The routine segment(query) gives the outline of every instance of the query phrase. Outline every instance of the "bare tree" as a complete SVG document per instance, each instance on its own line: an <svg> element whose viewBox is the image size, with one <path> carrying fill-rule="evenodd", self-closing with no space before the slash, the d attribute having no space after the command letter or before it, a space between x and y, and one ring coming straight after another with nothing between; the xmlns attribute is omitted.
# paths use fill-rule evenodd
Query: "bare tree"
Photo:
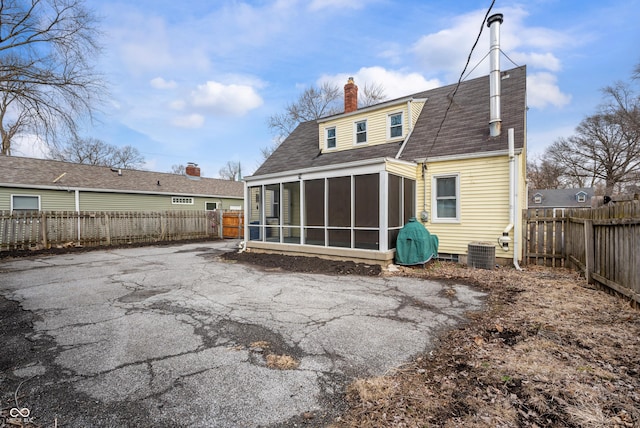
<svg viewBox="0 0 640 428"><path fill-rule="evenodd" d="M385 89L381 84L377 83L365 83L365 84L358 99L358 103L359 107L366 107L374 105L386 100Z"/></svg>
<svg viewBox="0 0 640 428"><path fill-rule="evenodd" d="M53 147L49 155L51 159L84 164L105 166L132 169L140 168L144 163L144 159L138 150L131 146L118 147L113 145L108 144L98 139L92 138L80 139L78 138L61 147Z"/></svg>
<svg viewBox="0 0 640 428"><path fill-rule="evenodd" d="M237 181L241 179L241 162L229 161L219 171L220 178L233 181Z"/></svg>
<svg viewBox="0 0 640 428"><path fill-rule="evenodd" d="M565 170L563 166L555 163L547 157L541 156L527 161L527 179L532 189L556 189L565 188L567 184L565 178Z"/></svg>
<svg viewBox="0 0 640 428"><path fill-rule="evenodd" d="M186 169L185 165L181 164L174 164L173 166L172 164L171 170L170 172L174 174L183 175L186 173Z"/></svg>
<svg viewBox="0 0 640 428"><path fill-rule="evenodd" d="M567 174L581 187L585 185L594 186L598 180L604 182L607 195L622 190L623 186L633 181L640 170L640 98L632 92L628 86L620 83L613 87L606 88L607 101L596 114L586 117L576 129L576 135L558 140L551 145L545 153L555 163L564 167Z"/></svg>
<svg viewBox="0 0 640 428"><path fill-rule="evenodd" d="M301 123L307 121L314 120L340 112L340 106L338 102L342 96L340 89L335 85L325 82L318 88L313 86L305 89L296 101L287 105L284 112L272 115L268 120L268 125L275 137L276 144L280 143Z"/></svg>
<svg viewBox="0 0 640 428"><path fill-rule="evenodd" d="M317 88L312 86L304 90L295 102L288 104L283 112L270 116L267 123L274 136L273 145L261 148L261 153L264 159L268 158L273 152L291 133L301 123L337 114L343 111L343 101L344 93L337 85L326 82ZM365 107L373 105L385 99L383 86L379 84L365 84L358 101L359 107Z"/></svg>
<svg viewBox="0 0 640 428"><path fill-rule="evenodd" d="M32 134L54 147L56 138L64 135L76 137L78 120L87 113L90 117L105 92L103 83L90 61L101 51L96 42L97 33L95 17L85 8L83 0L0 0L0 89L2 96L0 103L0 135L2 139L2 154L10 156L12 139L19 134Z"/></svg>

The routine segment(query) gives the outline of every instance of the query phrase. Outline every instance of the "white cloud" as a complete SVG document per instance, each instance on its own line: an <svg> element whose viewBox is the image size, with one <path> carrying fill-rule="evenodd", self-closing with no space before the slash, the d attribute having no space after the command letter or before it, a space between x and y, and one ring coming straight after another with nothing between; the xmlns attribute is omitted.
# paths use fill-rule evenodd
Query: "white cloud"
<svg viewBox="0 0 640 428"><path fill-rule="evenodd" d="M169 103L169 107L173 110L184 110L186 106L186 102L183 100L174 100Z"/></svg>
<svg viewBox="0 0 640 428"><path fill-rule="evenodd" d="M520 7L500 9L505 17L500 29L500 38L501 50L517 64L556 72L561 69L561 62L554 51L562 49L571 44L576 43L573 36L557 31L540 27L528 27L525 21L528 13ZM441 72L447 73L449 80L457 79L462 71L480 29L485 11L479 10L450 19L451 25L437 32L421 36L411 49L427 74ZM489 50L489 29L484 23L482 35L470 60L469 69L479 65L473 76L486 75L489 71L489 62L486 56ZM504 57L500 56L505 69L514 66Z"/></svg>
<svg viewBox="0 0 640 428"><path fill-rule="evenodd" d="M527 105L531 107L542 109L550 105L557 107L562 107L568 104L571 100L571 95L562 93L557 83L557 77L550 73L544 71L539 73L530 73L527 78Z"/></svg>
<svg viewBox="0 0 640 428"><path fill-rule="evenodd" d="M202 127L206 119L201 115L195 113L190 115L184 116L179 116L174 118L171 122L174 126L182 128L187 128L194 129Z"/></svg>
<svg viewBox="0 0 640 428"><path fill-rule="evenodd" d="M441 86L441 82L436 79L425 79L421 74L413 72L409 73L405 73L401 71L388 70L382 67L376 66L374 67L364 67L354 74L339 74L331 76L326 75L319 78L319 84L326 81L337 85L341 88L347 81L348 77L353 77L359 88L363 88L365 84L372 85L376 85L380 84L384 89L384 93L387 99L393 99Z"/></svg>
<svg viewBox="0 0 640 428"><path fill-rule="evenodd" d="M517 52L509 56L518 64L525 64L531 68L544 69L555 72L560 71L562 67L559 59L553 53L523 53Z"/></svg>
<svg viewBox="0 0 640 428"><path fill-rule="evenodd" d="M251 86L239 84L233 84L225 85L221 83L209 80L206 84L197 86L196 90L191 93L192 106L203 108L219 114L224 114L240 116L245 114L249 111L263 105L263 100Z"/></svg>
<svg viewBox="0 0 640 428"><path fill-rule="evenodd" d="M341 0L314 0L310 3L309 8L310 10L315 12L324 9L328 9L332 8L339 9L349 9L356 10L361 9L365 7L367 3L371 3L371 1L363 0L351 0L347 1Z"/></svg>
<svg viewBox="0 0 640 428"><path fill-rule="evenodd" d="M161 77L156 77L150 81L151 86L157 89L172 89L176 87L177 87L177 85L175 81L171 80L168 81Z"/></svg>

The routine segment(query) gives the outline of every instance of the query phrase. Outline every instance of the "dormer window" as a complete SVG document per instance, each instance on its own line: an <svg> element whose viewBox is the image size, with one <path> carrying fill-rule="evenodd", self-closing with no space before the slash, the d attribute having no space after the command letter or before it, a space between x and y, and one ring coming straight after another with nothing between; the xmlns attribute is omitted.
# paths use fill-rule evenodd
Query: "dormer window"
<svg viewBox="0 0 640 428"><path fill-rule="evenodd" d="M577 202L582 203L586 202L586 193L582 192L580 192L576 194L576 196Z"/></svg>
<svg viewBox="0 0 640 428"><path fill-rule="evenodd" d="M367 142L367 122L368 121L365 120L361 121L355 122L355 143L358 144L366 144Z"/></svg>
<svg viewBox="0 0 640 428"><path fill-rule="evenodd" d="M535 195L534 196L534 203L538 204L542 203L542 196L541 194L537 194Z"/></svg>
<svg viewBox="0 0 640 428"><path fill-rule="evenodd" d="M399 113L393 113L388 115L388 119L389 131L388 138L393 139L402 137L403 133L402 114L401 112Z"/></svg>
<svg viewBox="0 0 640 428"><path fill-rule="evenodd" d="M326 147L327 149L331 149L336 148L336 130L335 126L330 128L326 128L325 131L325 139Z"/></svg>

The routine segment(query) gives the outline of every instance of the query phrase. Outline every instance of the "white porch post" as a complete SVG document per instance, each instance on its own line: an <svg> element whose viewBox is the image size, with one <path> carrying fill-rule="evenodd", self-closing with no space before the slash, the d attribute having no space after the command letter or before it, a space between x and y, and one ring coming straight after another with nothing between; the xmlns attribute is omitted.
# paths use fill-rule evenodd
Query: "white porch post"
<svg viewBox="0 0 640 428"><path fill-rule="evenodd" d="M306 223L305 225L304 219L306 218L305 213L304 181L300 175L299 179L299 183L300 183L299 187L300 213L300 217L299 221L300 229L300 244L306 244L305 233L305 229Z"/></svg>
<svg viewBox="0 0 640 428"><path fill-rule="evenodd" d="M380 185L379 194L379 251L387 251L389 246L388 239L388 200L389 202L388 193L388 171L381 171L379 175L379 187Z"/></svg>

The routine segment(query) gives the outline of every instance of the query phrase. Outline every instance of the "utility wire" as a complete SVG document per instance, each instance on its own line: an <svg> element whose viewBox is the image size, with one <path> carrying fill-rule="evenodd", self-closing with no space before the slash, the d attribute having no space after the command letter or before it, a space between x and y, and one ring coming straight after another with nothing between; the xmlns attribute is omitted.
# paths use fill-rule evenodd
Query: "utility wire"
<svg viewBox="0 0 640 428"><path fill-rule="evenodd" d="M484 28L485 23L495 3L495 0L492 1L487 11L481 24L480 30L476 39L470 51L464 68L461 73L452 95L451 95L449 103L443 117L442 121L441 121L433 141L427 153L426 158L430 154L436 142L440 132L446 119L448 113L453 103L454 98L456 94L471 60L471 57L479 41Z"/></svg>

